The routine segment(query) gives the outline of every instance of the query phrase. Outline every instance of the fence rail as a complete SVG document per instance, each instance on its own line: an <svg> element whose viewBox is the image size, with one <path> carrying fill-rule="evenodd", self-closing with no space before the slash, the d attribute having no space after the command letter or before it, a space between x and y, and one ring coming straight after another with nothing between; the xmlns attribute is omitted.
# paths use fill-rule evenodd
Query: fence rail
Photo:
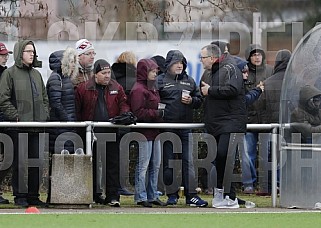
<svg viewBox="0 0 321 228"><path fill-rule="evenodd" d="M125 128L147 128L170 129L201 129L205 127L204 123L140 123L129 125L118 125L108 122L98 122L87 121L83 122L0 122L0 127L8 127L12 128L19 127L41 127L45 128L52 127L86 127L86 152L88 155L92 155L91 140L92 142L92 129L95 127ZM276 208L277 190L277 151L278 129L280 125L276 123L269 124L247 124L247 130L270 130L272 133L271 142L272 140L272 146L271 150L272 158L272 190L271 194L272 198L272 206Z"/></svg>

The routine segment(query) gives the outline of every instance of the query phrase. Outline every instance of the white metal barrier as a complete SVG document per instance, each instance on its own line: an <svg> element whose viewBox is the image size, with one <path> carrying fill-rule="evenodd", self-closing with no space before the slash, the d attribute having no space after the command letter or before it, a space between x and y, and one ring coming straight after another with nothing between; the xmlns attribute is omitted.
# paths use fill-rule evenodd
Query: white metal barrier
<svg viewBox="0 0 321 228"><path fill-rule="evenodd" d="M95 127L101 127L124 128L154 128L163 129L167 128L176 129L199 129L204 128L204 123L138 123L135 125L118 125L108 122L98 122L86 121L84 122L0 122L0 127L8 127L12 128L17 127L41 127L45 128L52 127L86 127L86 152L88 155L92 155L91 140L92 142L92 129ZM272 190L271 194L272 198L272 207L276 207L277 191L277 149L278 129L280 125L276 123L270 124L247 124L247 130L271 130L272 132L271 142L272 142L271 154L272 160Z"/></svg>

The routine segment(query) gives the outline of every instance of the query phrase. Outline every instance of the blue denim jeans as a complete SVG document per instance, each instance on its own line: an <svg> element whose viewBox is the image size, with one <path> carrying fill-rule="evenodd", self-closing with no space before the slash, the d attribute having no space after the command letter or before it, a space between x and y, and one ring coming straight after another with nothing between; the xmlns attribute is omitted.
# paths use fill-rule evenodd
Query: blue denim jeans
<svg viewBox="0 0 321 228"><path fill-rule="evenodd" d="M244 186L247 187L253 187L253 185L257 180L257 175L256 171L255 162L257 158L257 151L258 133L256 132L246 132L244 139L244 149L242 155L242 181Z"/></svg>
<svg viewBox="0 0 321 228"><path fill-rule="evenodd" d="M148 201L155 201L158 197L157 190L158 176L160 167L161 159L161 150L160 141L140 141L139 144L139 154L135 172L135 194L134 198L135 202ZM148 179L146 184L146 177L148 174Z"/></svg>

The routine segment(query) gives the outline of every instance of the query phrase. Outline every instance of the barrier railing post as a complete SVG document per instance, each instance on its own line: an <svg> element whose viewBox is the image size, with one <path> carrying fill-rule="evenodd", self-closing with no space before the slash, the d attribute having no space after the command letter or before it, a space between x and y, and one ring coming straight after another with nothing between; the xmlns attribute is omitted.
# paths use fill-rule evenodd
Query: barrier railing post
<svg viewBox="0 0 321 228"><path fill-rule="evenodd" d="M90 122L85 122L87 123L86 130L86 152L84 152L88 155L92 155L92 142L91 144L92 140L92 123Z"/></svg>
<svg viewBox="0 0 321 228"><path fill-rule="evenodd" d="M276 127L275 126L272 130L272 139L271 137L272 144L271 148L272 158L272 187L271 191L272 199L272 207L276 207L277 195L277 157L278 133L278 128Z"/></svg>

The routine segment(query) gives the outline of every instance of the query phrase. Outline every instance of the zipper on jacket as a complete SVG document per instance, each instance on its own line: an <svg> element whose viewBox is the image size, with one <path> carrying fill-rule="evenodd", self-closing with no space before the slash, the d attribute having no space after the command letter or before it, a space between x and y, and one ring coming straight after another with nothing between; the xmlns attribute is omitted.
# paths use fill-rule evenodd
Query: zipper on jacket
<svg viewBox="0 0 321 228"><path fill-rule="evenodd" d="M28 68L28 72L31 89L32 95L32 103L33 109L32 107L33 113L33 121L35 121L35 109L34 105L35 107L34 102L34 92L32 86L32 81L30 73L30 71Z"/></svg>

